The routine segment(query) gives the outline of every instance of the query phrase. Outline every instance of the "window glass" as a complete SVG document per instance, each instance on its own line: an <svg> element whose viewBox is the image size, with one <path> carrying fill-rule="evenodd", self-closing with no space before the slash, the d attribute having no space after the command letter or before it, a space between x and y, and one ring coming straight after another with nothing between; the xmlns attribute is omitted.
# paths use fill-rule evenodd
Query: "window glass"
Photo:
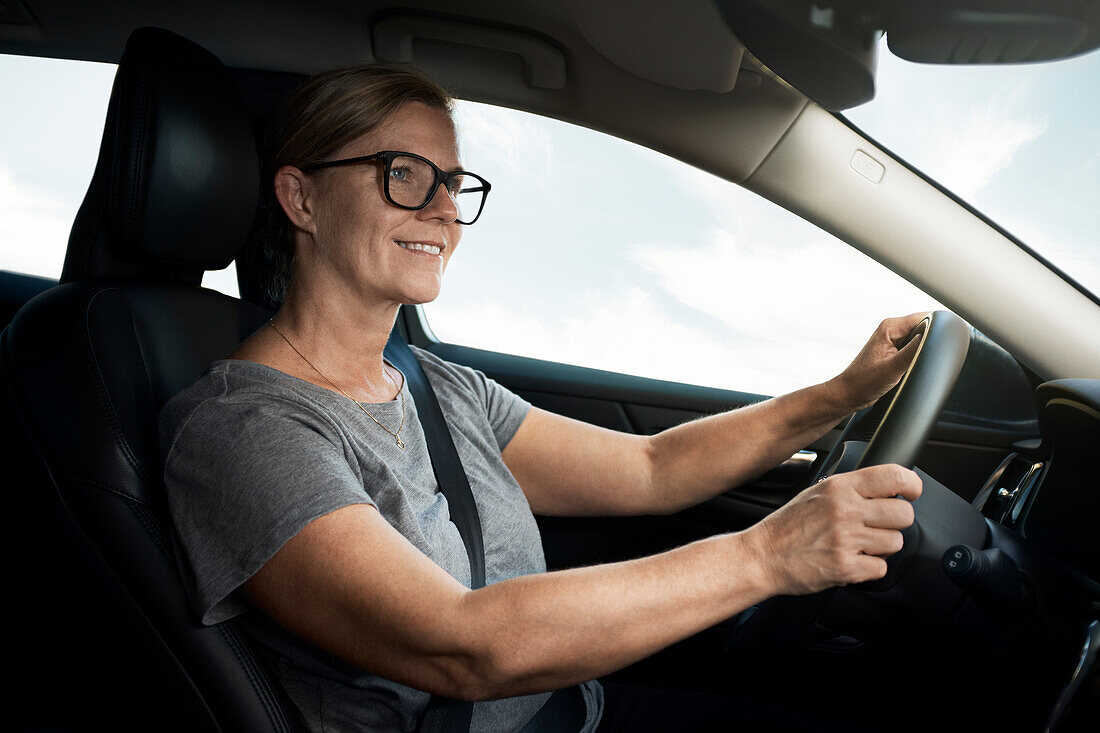
<svg viewBox="0 0 1100 733"><path fill-rule="evenodd" d="M1053 63L959 66L909 63L892 55L884 43L880 46L875 100L845 113L850 121L993 220L1087 288L1100 296L1100 159L1100 94L1100 53L1094 52Z"/></svg>
<svg viewBox="0 0 1100 733"><path fill-rule="evenodd" d="M0 151L0 243L3 269L53 278L59 278L70 228L91 177L98 153L115 65L6 55L0 55L0 99L4 99L4 110L0 117L0 138L5 142Z"/></svg>
<svg viewBox="0 0 1100 733"><path fill-rule="evenodd" d="M447 271L440 299L424 307L428 323L441 341L643 376L765 394L781 393L832 377L847 365L882 318L941 307L933 299L877 263L809 223L738 186L640 146L587 129L512 110L464 102L457 107L464 166L488 179L494 185L481 220L466 230Z"/></svg>
<svg viewBox="0 0 1100 733"><path fill-rule="evenodd" d="M60 277L70 229L93 172L98 154L116 65L0 54L0 97L3 101L3 111L0 115L0 177L0 269L52 278ZM233 268L208 274L203 283L236 296L237 286Z"/></svg>

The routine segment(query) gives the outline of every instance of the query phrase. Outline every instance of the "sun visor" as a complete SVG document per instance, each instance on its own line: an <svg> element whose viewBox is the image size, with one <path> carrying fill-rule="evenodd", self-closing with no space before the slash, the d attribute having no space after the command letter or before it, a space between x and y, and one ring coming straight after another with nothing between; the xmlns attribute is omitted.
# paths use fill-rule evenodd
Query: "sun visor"
<svg viewBox="0 0 1100 733"><path fill-rule="evenodd" d="M712 0L609 0L605 3L586 0L571 0L570 9L577 26L589 44L604 57L620 68L638 77L683 90L707 90L724 93L733 89L736 83L744 48L725 23Z"/></svg>

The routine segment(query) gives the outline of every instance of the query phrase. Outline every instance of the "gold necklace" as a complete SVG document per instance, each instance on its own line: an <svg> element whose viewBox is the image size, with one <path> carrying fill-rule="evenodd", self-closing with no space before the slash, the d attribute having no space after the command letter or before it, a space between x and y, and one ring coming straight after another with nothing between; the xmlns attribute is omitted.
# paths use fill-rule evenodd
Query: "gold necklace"
<svg viewBox="0 0 1100 733"><path fill-rule="evenodd" d="M342 394L355 404L377 424L394 437L396 444L401 450L405 450L405 443L400 439L399 435L403 428L406 416L403 392L403 385L399 392L402 411L401 422L396 432L392 431L382 423L359 402L349 395L319 370L313 363L309 361L274 323L272 318L268 323L299 356L320 376Z"/></svg>

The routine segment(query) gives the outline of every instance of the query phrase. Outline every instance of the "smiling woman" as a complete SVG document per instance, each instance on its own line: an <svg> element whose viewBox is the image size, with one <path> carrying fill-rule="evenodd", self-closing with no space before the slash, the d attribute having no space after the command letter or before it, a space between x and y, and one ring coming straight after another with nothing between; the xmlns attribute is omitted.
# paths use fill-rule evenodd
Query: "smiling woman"
<svg viewBox="0 0 1100 733"><path fill-rule="evenodd" d="M348 216L337 207L330 211L312 211L313 200L305 201L316 185L317 193L352 194L339 203L354 210L378 197L366 195L376 191L392 202L391 184L394 156L381 155L376 151L393 149L385 143L396 138L404 140L410 124L418 127L419 138L451 171L458 167L457 143L450 115L452 100L444 90L413 69L380 65L337 71L317 76L308 83L273 123L270 135L274 147L269 158L267 177L276 181L275 188L267 191L265 251L274 266L269 295L277 304L285 299L296 256L295 227L314 225L313 218L329 216L331 221L346 219L353 226L372 226L373 217ZM449 260L451 245L456 245L462 231L455 225L447 230L452 242L426 242L439 248L442 256ZM400 240L385 239L382 250L359 252L353 256L373 262L371 255L385 256L385 249ZM364 136L377 131L369 143L375 150L363 150ZM430 194L414 205L421 208L431 205ZM345 170L349 161L366 164ZM438 291L430 297L421 297L419 302L433 299ZM289 209L280 204L292 198ZM404 108L409 102L424 106ZM333 200L322 195L320 201Z"/></svg>
<svg viewBox="0 0 1100 733"><path fill-rule="evenodd" d="M287 691L312 727L332 729L337 717L374 729L410 729L422 717L431 691L470 695L464 680L455 693L448 664L442 679L430 654L415 655L415 648L432 644L409 614L409 593L439 602L471 582L471 569L426 455L425 437L403 373L381 356L399 305L435 299L444 271L460 240L465 212L476 221L489 185L469 186L461 169L448 94L410 68L371 66L324 73L303 86L273 125L266 244L277 265L270 291L282 303L274 318L167 405L161 431L169 447L166 476L170 507L193 571L199 614L208 624L235 617L252 604L293 633L250 626L263 648L280 659ZM485 570L490 583L545 570L537 530L523 494L499 454L525 418L528 405L480 374L422 356L441 403L455 421L460 455L484 502L479 508L491 558ZM512 729L533 716L548 695L512 696L477 707L476 729ZM360 564L365 550L389 578L366 583ZM301 637L339 655L359 668L341 665L301 644ZM598 717L598 687L584 687L592 722ZM377 607L364 617L359 606L361 597L374 598ZM231 445L210 446L214 435L235 435ZM459 208L456 198L477 198L472 211ZM227 512L237 518L230 528L220 517Z"/></svg>
<svg viewBox="0 0 1100 733"><path fill-rule="evenodd" d="M847 414L882 397L906 373L920 340L907 338L924 314L884 320L852 363L828 381L758 405L646 436L602 428L539 409L480 373L416 349L403 361L385 358L399 307L434 301L465 226L477 220L489 183L462 170L448 95L423 75L396 66L366 66L321 74L298 90L274 126L269 198L270 254L281 261L273 294L285 294L273 318L169 401L160 416L166 492L198 613L208 625L260 611L242 622L277 665L284 687L313 728L410 730L435 717L440 697L461 699L470 730L559 731L556 715L566 716L569 730L639 730L613 710L637 710L649 693L607 692L597 679L775 595L802 594L882 575L914 513L909 504L922 489L915 473L897 466L878 466L818 483L751 530L711 537L638 560L548 573L535 516L623 516L672 513L705 501L759 474L821 436ZM464 473L484 542L484 566L461 538L455 507L427 447L426 402L405 382L422 368L433 388ZM653 730L708 729L753 706L719 696L700 702L669 693L654 709L666 722L646 721ZM786 729L823 729L792 713L781 718Z"/></svg>
<svg viewBox="0 0 1100 733"><path fill-rule="evenodd" d="M848 15L845 4L797 0L663 0L641 3L463 3L461 19L435 2L267 3L2 0L0 51L119 63L96 172L68 242L65 282L31 297L31 277L2 274L6 303L20 306L0 341L9 440L4 441L15 619L15 729L280 731L312 729L428 731L432 697L463 699L476 731L629 730L828 729L829 720L794 720L797 711L890 729L1040 729L1092 682L1088 656L1096 647L1095 436L1080 416L1100 410L1098 390L1100 307L984 219L811 99L765 55L796 63L821 45L793 31L748 44L752 29L718 7L794 7L818 29ZM891 399L837 431L843 418L897 381L909 357L943 367L934 338L905 342L917 315L876 322L891 312L921 311L935 304L847 244L894 268L1009 348L1001 352L974 331L956 391L912 470L886 465L814 478L831 458L848 467ZM256 135L308 74L372 59L406 59L470 102L450 116L427 100L401 102L365 130L361 105L342 137L309 132L304 156L260 170ZM1081 152L1096 126L1065 127L1014 106L1017 90L1005 84L977 114L927 126L930 142L969 175L948 187L993 193L1003 173L1030 159L1033 184L1068 163L1045 154L1055 136ZM68 121L98 132L103 110L72 87L54 91L21 72L1 116L48 132L44 143L20 128L0 153L67 173ZM257 259L241 257L241 299L199 287L203 273L244 253L262 185L285 220L283 309L272 313ZM468 553L429 455L416 374L431 384L482 521L485 552ZM741 624L763 599L829 588L814 623L772 637ZM914 21L954 19L972 0L863 0L857 10L915 9ZM454 174L469 167L493 183L492 198L470 231ZM942 550L955 542L995 572L1007 594L976 577L945 575ZM0 228L29 208L50 211L46 196L13 194ZM420 202L393 189L413 177L419 160L432 189ZM354 100L352 91L285 130L291 137ZM388 334L407 336L409 360L388 361L382 348ZM67 239L57 223L29 229L25 244ZM679 384L568 365L565 360L666 377ZM545 723L556 699L579 716L570 724ZM1048 22L977 13L1025 32ZM832 587L886 577L886 592ZM813 384L773 399L682 382L774 393ZM753 717L742 697L787 708ZM1055 239L1070 216L1052 209L1045 223ZM925 104L954 92L946 78L923 95ZM436 342L421 328L424 314L450 342ZM1004 706L1004 680L1023 680ZM546 361L498 353L530 349Z"/></svg>

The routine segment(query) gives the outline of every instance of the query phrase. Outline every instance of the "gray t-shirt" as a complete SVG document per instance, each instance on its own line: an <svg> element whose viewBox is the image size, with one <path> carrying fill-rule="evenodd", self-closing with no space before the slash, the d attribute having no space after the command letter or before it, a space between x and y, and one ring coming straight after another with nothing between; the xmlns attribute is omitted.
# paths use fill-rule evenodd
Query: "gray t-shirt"
<svg viewBox="0 0 1100 733"><path fill-rule="evenodd" d="M367 673L303 641L251 610L237 589L310 521L347 505L370 503L407 539L461 583L470 586L469 560L431 467L424 436L407 386L402 387L406 412L401 451L393 437L346 397L266 366L245 360L215 361L198 380L171 400L161 414L160 431L169 506L182 552L182 570L203 623L214 624L237 616L277 670L280 680L312 729L320 731L413 731L429 699L429 694ZM484 536L487 584L546 570L540 536L525 496L500 455L519 427L531 405L481 373L412 348L435 391L475 497ZM513 731L523 726L548 698L548 692L474 704L473 731ZM602 711L602 688L591 681L581 687L589 711L583 731L594 731ZM395 430L401 420L401 401L364 405L384 425Z"/></svg>

